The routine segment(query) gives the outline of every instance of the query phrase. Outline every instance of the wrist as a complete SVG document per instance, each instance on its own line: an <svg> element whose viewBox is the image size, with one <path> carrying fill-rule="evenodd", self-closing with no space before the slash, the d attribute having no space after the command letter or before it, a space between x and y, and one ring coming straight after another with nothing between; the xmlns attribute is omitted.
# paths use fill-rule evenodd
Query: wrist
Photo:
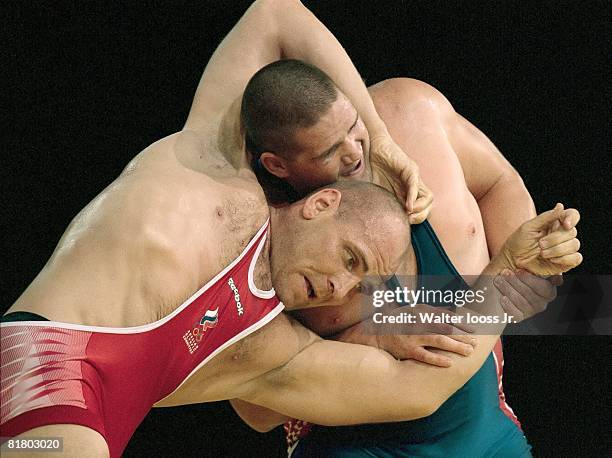
<svg viewBox="0 0 612 458"><path fill-rule="evenodd" d="M489 264L483 273L487 273L491 275L496 275L506 269L513 271L518 270L512 258L504 246L491 260Z"/></svg>
<svg viewBox="0 0 612 458"><path fill-rule="evenodd" d="M370 120L369 122L365 122L366 127L368 131L370 142L374 141L380 138L386 138L390 137L390 135L386 125L382 120L379 118L375 120Z"/></svg>
<svg viewBox="0 0 612 458"><path fill-rule="evenodd" d="M390 139L390 135L387 130L386 132L386 126L384 131L381 129L376 131L376 133L371 132L368 128L370 143L377 142L375 141Z"/></svg>

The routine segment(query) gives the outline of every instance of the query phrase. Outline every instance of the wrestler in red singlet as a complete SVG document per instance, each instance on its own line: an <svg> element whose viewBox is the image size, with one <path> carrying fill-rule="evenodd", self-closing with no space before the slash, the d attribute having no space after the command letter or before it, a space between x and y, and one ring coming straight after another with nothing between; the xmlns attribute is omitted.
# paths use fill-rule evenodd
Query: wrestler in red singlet
<svg viewBox="0 0 612 458"><path fill-rule="evenodd" d="M272 290L260 291L253 283L253 271L269 231L267 222L237 258L172 313L159 321L141 326L124 328L97 327L48 321L26 321L1 323L0 328L1 358L1 393L0 434L3 438L15 436L33 428L53 424L74 424L86 426L99 432L107 442L111 457L120 456L135 430L154 404L171 394L201 367L221 351L265 325L285 308Z"/></svg>

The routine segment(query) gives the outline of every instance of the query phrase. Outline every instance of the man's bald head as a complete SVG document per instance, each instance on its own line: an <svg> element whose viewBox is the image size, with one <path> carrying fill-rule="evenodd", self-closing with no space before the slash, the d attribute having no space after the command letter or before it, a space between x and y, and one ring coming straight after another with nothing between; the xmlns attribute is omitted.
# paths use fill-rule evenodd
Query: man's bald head
<svg viewBox="0 0 612 458"><path fill-rule="evenodd" d="M340 223L347 226L356 225L364 225L368 227L375 227L383 221L391 221L406 227L406 234L409 234L409 222L405 208L395 195L383 188L373 183L361 181L341 181L318 189L335 189L341 192L341 199L336 216Z"/></svg>
<svg viewBox="0 0 612 458"><path fill-rule="evenodd" d="M386 277L396 272L409 248L410 243L409 222L403 206L391 193L373 183L352 181L337 183L320 188L292 205L273 211L271 249L271 266L273 282L277 293L289 309L329 305L343 305L355 295L359 284L366 276L377 278Z"/></svg>

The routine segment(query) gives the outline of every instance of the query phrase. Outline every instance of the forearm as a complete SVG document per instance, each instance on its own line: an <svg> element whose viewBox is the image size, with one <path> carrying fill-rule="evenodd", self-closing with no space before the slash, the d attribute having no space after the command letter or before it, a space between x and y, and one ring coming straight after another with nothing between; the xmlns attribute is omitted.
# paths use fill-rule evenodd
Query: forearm
<svg viewBox="0 0 612 458"><path fill-rule="evenodd" d="M482 215L490 256L495 256L500 250L507 238L523 223L536 215L534 203L522 180L518 174L512 170L503 175L487 193L477 201Z"/></svg>
<svg viewBox="0 0 612 458"><path fill-rule="evenodd" d="M341 425L412 420L430 415L480 368L498 337L481 336L482 343L481 348L463 362L457 361L453 369L445 369L409 360L399 362L383 351L369 347L330 341L319 341L303 351L283 367L269 373L261 379L242 397L250 402L281 412L293 418L299 418L312 423L326 425Z"/></svg>
<svg viewBox="0 0 612 458"><path fill-rule="evenodd" d="M371 98L357 70L342 46L329 30L306 8L297 0L283 0L278 2L278 6L276 10L278 37L282 57L299 59L314 65L327 73L330 77L352 102L362 118L369 132L371 137L388 134L385 125L377 113Z"/></svg>
<svg viewBox="0 0 612 458"><path fill-rule="evenodd" d="M299 418L316 424L335 425L411 420L430 415L468 380L482 365L490 353L504 325L499 325L493 335L479 335L476 347L468 358L448 353L453 362L452 368L441 368L409 360L399 361L384 351L369 347L325 340L316 341L302 351L281 368L274 370L257 380L241 398L249 402L263 406L293 418ZM499 297L492 285L487 285L490 292L489 307L498 311ZM489 282L491 273L501 271L505 266L502 261L484 273Z"/></svg>

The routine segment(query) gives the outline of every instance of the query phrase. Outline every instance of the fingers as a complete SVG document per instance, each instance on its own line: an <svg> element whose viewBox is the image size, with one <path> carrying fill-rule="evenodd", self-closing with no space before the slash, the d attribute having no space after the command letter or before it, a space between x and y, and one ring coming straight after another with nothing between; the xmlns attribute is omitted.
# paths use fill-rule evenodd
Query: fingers
<svg viewBox="0 0 612 458"><path fill-rule="evenodd" d="M549 234L558 230L561 226L559 220L555 220L549 227L547 233Z"/></svg>
<svg viewBox="0 0 612 458"><path fill-rule="evenodd" d="M505 312L514 316L516 321L520 321L534 314L533 307L525 297L530 295L530 289L519 281L514 274L499 276L496 280L496 286L503 295L500 301L500 303Z"/></svg>
<svg viewBox="0 0 612 458"><path fill-rule="evenodd" d="M529 230L534 231L541 231L547 229L549 225L553 224L555 220L559 220L563 215L563 206L561 203L557 203L553 209L542 213L538 215L531 220L525 223L525 227Z"/></svg>
<svg viewBox="0 0 612 458"><path fill-rule="evenodd" d="M571 240L565 241L554 246L550 248L545 249L541 251L541 256L545 259L558 258L566 255L570 255L578 252L580 248L580 241L576 238L572 238Z"/></svg>
<svg viewBox="0 0 612 458"><path fill-rule="evenodd" d="M548 278L548 281L554 286L560 286L562 285L564 281L563 279L563 275L559 274L561 275L555 275Z"/></svg>
<svg viewBox="0 0 612 458"><path fill-rule="evenodd" d="M469 356L473 351L473 345L470 343L463 343L454 338L441 335L429 335L420 337L420 346L414 349L412 354L412 358L428 364L444 367L450 367L452 362L450 358L430 351L426 347L434 348L458 354L462 356Z"/></svg>
<svg viewBox="0 0 612 458"><path fill-rule="evenodd" d="M525 317L522 311L514 304L510 300L507 296L503 296L500 300L500 304L504 310L507 314L513 317L515 323L523 321Z"/></svg>
<svg viewBox="0 0 612 458"><path fill-rule="evenodd" d="M457 335L449 335L448 337L452 339L456 340L465 344L472 345L470 346L475 347L477 343L477 340L473 337L469 335L464 334L461 334Z"/></svg>
<svg viewBox="0 0 612 458"><path fill-rule="evenodd" d="M556 286L562 285L563 280L562 275L557 275L547 278L542 278L523 270L519 270L515 274L521 282L525 284L541 297L549 302L555 300L557 293Z"/></svg>
<svg viewBox="0 0 612 458"><path fill-rule="evenodd" d="M576 267L582 263L583 258L580 253L574 253L567 255L563 256L554 258L550 258L549 261L559 266L563 266L565 271L572 269Z"/></svg>
<svg viewBox="0 0 612 458"><path fill-rule="evenodd" d="M453 335L464 335L475 332L475 327L458 320L452 320L452 324L446 322L442 323L428 323L421 328L422 332L418 332L417 334L430 334ZM454 312L444 307L436 307L423 304L418 304L420 310L440 316L450 317L449 319L459 315L460 308L456 308L457 312Z"/></svg>
<svg viewBox="0 0 612 458"><path fill-rule="evenodd" d="M560 216L558 220L553 223L549 228L549 233L556 231L562 228L567 231L576 226L580 219L580 213L575 209L566 209Z"/></svg>
<svg viewBox="0 0 612 458"><path fill-rule="evenodd" d="M580 220L580 213L575 209L566 209L562 217L562 224L565 229L568 230L576 226Z"/></svg>
<svg viewBox="0 0 612 458"><path fill-rule="evenodd" d="M496 277L495 284L498 289L503 295L500 303L505 312L513 316L517 322L530 317L545 310L547 304L556 297L556 289L545 279L540 278L522 271L520 274L514 274L508 271L504 271L503 275Z"/></svg>
<svg viewBox="0 0 612 458"><path fill-rule="evenodd" d="M429 323L422 329L423 335L460 335L465 335L466 333L465 331L450 324L444 323ZM421 331L418 332L421 334Z"/></svg>
<svg viewBox="0 0 612 458"><path fill-rule="evenodd" d="M540 247L544 250L545 249L554 246L572 239L577 236L577 231L575 227L573 227L568 230L564 229L560 230L557 230L542 238L539 242Z"/></svg>
<svg viewBox="0 0 612 458"><path fill-rule="evenodd" d="M409 224L414 225L419 224L426 220L429 214L429 209L426 209L426 210L418 212L414 212L412 213L408 216L409 220Z"/></svg>
<svg viewBox="0 0 612 458"><path fill-rule="evenodd" d="M442 367L450 367L452 363L451 359L445 356L431 352L426 349L421 347L415 349L413 353L412 358L421 362L432 365Z"/></svg>
<svg viewBox="0 0 612 458"><path fill-rule="evenodd" d="M473 346L468 343L464 343L450 337L442 335L433 335L429 336L422 336L421 341L423 346L425 346L456 353L463 356L467 356L473 352Z"/></svg>
<svg viewBox="0 0 612 458"><path fill-rule="evenodd" d="M475 332L475 327L461 322L459 323L453 323L453 325L448 325L451 327L450 332L445 335L448 335L457 336L464 335ZM449 313L453 313L451 312L446 312Z"/></svg>
<svg viewBox="0 0 612 458"><path fill-rule="evenodd" d="M409 220L410 224L419 224L423 222L428 216L431 211L434 196L432 192L425 186L421 184L417 198L413 206L412 212L409 216Z"/></svg>
<svg viewBox="0 0 612 458"><path fill-rule="evenodd" d="M446 323L428 323L422 326L414 335L433 335L456 336L466 336L474 332L474 327L461 323L450 324ZM444 312L448 314L453 312Z"/></svg>

